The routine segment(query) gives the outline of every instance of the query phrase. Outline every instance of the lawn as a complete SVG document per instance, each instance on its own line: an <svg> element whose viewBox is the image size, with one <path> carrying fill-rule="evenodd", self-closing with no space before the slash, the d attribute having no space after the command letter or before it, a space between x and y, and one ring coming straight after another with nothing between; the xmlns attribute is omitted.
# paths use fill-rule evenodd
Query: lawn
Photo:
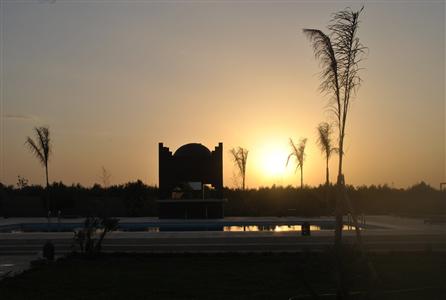
<svg viewBox="0 0 446 300"><path fill-rule="evenodd" d="M90 259L73 256L48 265L36 267L16 277L3 280L0 284L0 299L288 299L293 296L305 295L309 292L304 286L305 281L320 294L333 292L335 287L329 254L308 254L166 254L162 255L124 254L112 254ZM371 259L381 278L374 299L446 299L446 289L445 285L446 257L442 253L405 253L373 254ZM360 267L350 266L352 275L348 281L352 291L363 290L363 279ZM398 292L382 294L378 292L390 290ZM412 291L421 287L430 287L424 290Z"/></svg>

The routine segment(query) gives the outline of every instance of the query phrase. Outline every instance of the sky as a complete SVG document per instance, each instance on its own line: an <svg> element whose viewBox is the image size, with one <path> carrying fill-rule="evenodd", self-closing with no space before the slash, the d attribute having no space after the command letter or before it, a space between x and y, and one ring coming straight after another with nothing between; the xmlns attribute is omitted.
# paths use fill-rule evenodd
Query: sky
<svg viewBox="0 0 446 300"><path fill-rule="evenodd" d="M45 183L44 170L23 144L27 136L33 136L33 127L45 125L50 127L53 150L49 168L50 181L90 185L101 180L101 168L105 167L111 175L111 184L118 184L139 179L150 185L158 184L158 143L162 142L173 151L185 143L200 142L212 150L221 141L224 145L224 185L237 185L237 173L228 150L240 146L248 149L247 186L300 185L300 177L293 164L285 166L290 149L288 139L308 138L304 168L304 184L319 185L325 181L325 162L316 144L318 123L332 119L326 108L328 97L319 93L319 64L314 58L310 44L302 32L302 28L318 28L325 31L332 14L347 7L358 9L365 4L358 36L369 50L361 71L363 83L354 100L347 123L344 166L346 182L355 185L385 184L405 188L423 180L435 187L446 181L445 138L445 1L297 1L9 1L1 0L0 183L15 184L19 175L36 185ZM338 159L334 155L330 161L331 181L335 180Z"/></svg>

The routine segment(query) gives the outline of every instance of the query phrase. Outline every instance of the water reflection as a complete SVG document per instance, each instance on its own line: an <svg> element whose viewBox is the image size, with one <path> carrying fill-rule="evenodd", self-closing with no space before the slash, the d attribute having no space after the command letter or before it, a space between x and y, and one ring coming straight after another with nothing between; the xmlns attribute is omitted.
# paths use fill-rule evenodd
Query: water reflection
<svg viewBox="0 0 446 300"><path fill-rule="evenodd" d="M247 226L224 226L222 231L235 232L257 232L261 231L274 232L285 232L302 231L302 225L268 225L264 226L254 225L249 225ZM310 231L333 230L335 226L326 226L310 225ZM343 225L343 230L355 230L355 227L350 225ZM362 230L362 228L359 229Z"/></svg>

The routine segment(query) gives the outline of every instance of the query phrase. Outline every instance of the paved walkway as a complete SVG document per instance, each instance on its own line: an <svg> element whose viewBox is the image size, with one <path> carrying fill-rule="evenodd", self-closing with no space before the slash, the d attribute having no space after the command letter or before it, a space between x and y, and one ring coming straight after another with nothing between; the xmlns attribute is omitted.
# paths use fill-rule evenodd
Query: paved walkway
<svg viewBox="0 0 446 300"><path fill-rule="evenodd" d="M30 267L30 262L38 257L35 255L27 255L0 255L0 280L8 276L13 276L17 274L22 272Z"/></svg>

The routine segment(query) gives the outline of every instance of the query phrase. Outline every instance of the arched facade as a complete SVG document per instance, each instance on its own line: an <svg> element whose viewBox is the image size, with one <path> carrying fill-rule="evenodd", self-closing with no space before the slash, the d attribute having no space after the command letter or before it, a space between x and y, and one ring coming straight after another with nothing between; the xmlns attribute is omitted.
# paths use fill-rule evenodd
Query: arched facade
<svg viewBox="0 0 446 300"><path fill-rule="evenodd" d="M222 197L223 181L223 144L221 143L212 151L203 145L196 143L192 143L181 146L174 154L165 146L159 142L159 218L223 218L223 201Z"/></svg>

